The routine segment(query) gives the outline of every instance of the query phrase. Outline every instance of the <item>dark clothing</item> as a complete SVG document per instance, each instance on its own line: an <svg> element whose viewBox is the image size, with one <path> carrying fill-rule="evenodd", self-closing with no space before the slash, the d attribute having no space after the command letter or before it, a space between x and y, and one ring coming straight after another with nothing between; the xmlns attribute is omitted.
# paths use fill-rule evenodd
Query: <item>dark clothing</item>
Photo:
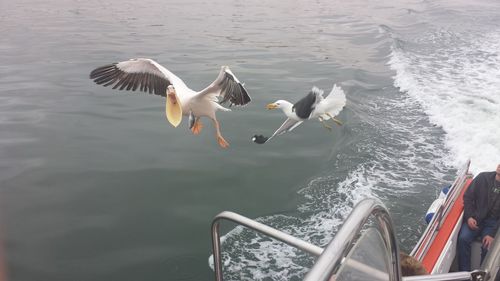
<svg viewBox="0 0 500 281"><path fill-rule="evenodd" d="M495 202L491 208L488 214L488 217L491 217L495 219L500 219L500 183L499 181L495 181L495 186L493 190L493 194L490 198L490 200L492 200Z"/></svg>
<svg viewBox="0 0 500 281"><path fill-rule="evenodd" d="M476 176L463 196L464 204L464 223L471 217L475 219L480 226L486 218L492 218L497 221L496 226L484 235L494 236L500 224L500 215L498 212L500 209L500 191L495 186L495 181L496 171L491 172L482 172Z"/></svg>
<svg viewBox="0 0 500 281"><path fill-rule="evenodd" d="M482 239L487 235L494 237L500 224L500 188L495 180L496 175L496 171L492 172L484 172L477 175L473 180L463 196L464 206L464 210L463 223L458 237L458 241L457 245L460 271L471 271L471 244L479 235ZM477 223L478 229L472 230L468 225L467 221L471 217L475 219ZM481 264L488 250L482 247L481 256Z"/></svg>
<svg viewBox="0 0 500 281"><path fill-rule="evenodd" d="M459 271L471 271L471 245L474 240L479 236L482 240L496 225L496 220L489 218L490 219L485 219L482 223L478 225L478 229L474 230L470 229L466 222L462 224L457 243L457 248L459 253L458 258ZM482 263L487 253L487 249L481 246L481 263Z"/></svg>

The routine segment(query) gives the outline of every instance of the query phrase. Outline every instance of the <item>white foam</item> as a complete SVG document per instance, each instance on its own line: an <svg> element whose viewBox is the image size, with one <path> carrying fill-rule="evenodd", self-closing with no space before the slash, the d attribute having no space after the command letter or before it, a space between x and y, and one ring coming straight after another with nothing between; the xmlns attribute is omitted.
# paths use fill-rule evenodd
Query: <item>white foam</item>
<svg viewBox="0 0 500 281"><path fill-rule="evenodd" d="M342 174L336 172L312 180L298 192L304 199L298 208L298 214L267 216L257 220L317 245L323 247L332 239L356 203L367 197L380 197L384 202L384 196L411 196L422 191L414 187L419 184L430 190L439 190L428 183L442 180L444 172L438 168L443 154L442 142L435 136L437 129L430 126L419 126L427 117L414 105L405 103L405 98L394 99L377 97L376 103L384 109L381 117L371 113L363 117L363 121L376 128L377 134L373 135L373 129L367 130L363 127L351 129L360 130L354 133L363 139L354 144L358 153L353 155L347 154L350 159L347 163L360 163L352 166L346 166L338 161L334 162L349 172ZM284 244L237 228L225 235L224 250L225 270L228 280L263 280L267 279L278 280L289 280L293 278L302 278L310 265L311 257ZM360 112L368 112L370 108L359 108ZM432 136L435 138L431 142L425 141ZM375 111L380 113L380 108L375 106Z"/></svg>
<svg viewBox="0 0 500 281"><path fill-rule="evenodd" d="M405 49L394 47L389 64L396 71L395 85L408 94L422 105L431 122L442 127L446 134L445 144L451 152L450 159L455 167L459 167L468 159L472 160L471 171L475 173L486 170L493 170L500 161L500 31L496 30L485 33L457 34L450 31L439 31L414 40L417 46L413 49L406 44Z"/></svg>

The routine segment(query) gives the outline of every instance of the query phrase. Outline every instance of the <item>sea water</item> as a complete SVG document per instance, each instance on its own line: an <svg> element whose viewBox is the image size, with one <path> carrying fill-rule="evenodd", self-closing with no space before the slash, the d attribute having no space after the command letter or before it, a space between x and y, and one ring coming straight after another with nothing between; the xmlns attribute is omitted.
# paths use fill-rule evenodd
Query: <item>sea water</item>
<svg viewBox="0 0 500 281"><path fill-rule="evenodd" d="M468 159L472 160L471 172L494 169L500 158L500 68L499 64L500 4L494 1L325 1L179 1L19 0L0 3L0 100L0 234L8 280L212 280L210 222L222 210L232 210L323 247L330 241L356 203L366 197L376 197L386 204L391 213L402 250L409 252L425 227L424 213L443 187L452 182L457 170ZM90 71L99 66L136 57L151 57L184 80L191 89L201 90L216 78L221 65L229 65L254 99L248 106L217 113L223 134L231 146L226 151L217 146L211 121L204 120L202 134L193 137L184 121L177 129L170 126L164 116L164 99L158 96L109 89L94 84L88 77ZM310 256L271 239L267 239L229 223L223 223L225 280L301 280L313 260ZM345 124L328 131L317 121L307 121L292 132L259 146L250 140L254 134L271 135L285 119L281 112L265 110L265 105L278 99L297 101L315 85L328 93L336 82L347 94L347 105L337 118Z"/></svg>

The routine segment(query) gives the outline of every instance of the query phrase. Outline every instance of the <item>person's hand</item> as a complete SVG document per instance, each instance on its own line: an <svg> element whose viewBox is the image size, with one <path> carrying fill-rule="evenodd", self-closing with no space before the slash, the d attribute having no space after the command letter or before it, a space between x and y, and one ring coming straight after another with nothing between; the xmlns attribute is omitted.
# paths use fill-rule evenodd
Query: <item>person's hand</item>
<svg viewBox="0 0 500 281"><path fill-rule="evenodd" d="M472 230L476 230L478 229L477 222L474 218L470 217L467 221L467 223L470 229Z"/></svg>
<svg viewBox="0 0 500 281"><path fill-rule="evenodd" d="M483 246L484 249L485 247L488 251L491 244L494 239L494 238L488 235L487 235L483 238L482 242Z"/></svg>

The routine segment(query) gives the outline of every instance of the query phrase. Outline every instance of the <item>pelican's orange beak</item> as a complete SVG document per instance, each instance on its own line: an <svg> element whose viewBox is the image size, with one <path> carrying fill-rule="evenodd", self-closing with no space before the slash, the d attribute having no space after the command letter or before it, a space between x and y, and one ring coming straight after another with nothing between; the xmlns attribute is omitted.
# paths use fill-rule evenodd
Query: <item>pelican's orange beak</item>
<svg viewBox="0 0 500 281"><path fill-rule="evenodd" d="M182 107L178 98L174 89L174 91L169 91L167 92L166 103L166 117L171 124L175 127L176 127L181 123L182 119Z"/></svg>

